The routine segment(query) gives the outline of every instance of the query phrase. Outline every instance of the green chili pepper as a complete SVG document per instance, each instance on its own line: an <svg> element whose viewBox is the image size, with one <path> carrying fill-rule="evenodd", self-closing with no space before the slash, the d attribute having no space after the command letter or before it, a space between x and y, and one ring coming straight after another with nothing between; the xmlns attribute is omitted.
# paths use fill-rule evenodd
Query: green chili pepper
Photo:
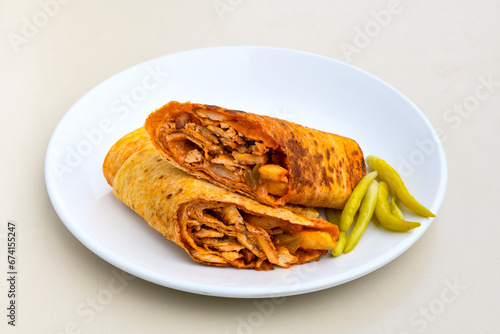
<svg viewBox="0 0 500 334"><path fill-rule="evenodd" d="M339 235L336 246L332 249L332 256L338 256L343 253L344 248L346 243L347 237L346 232L342 231L339 234Z"/></svg>
<svg viewBox="0 0 500 334"><path fill-rule="evenodd" d="M257 164L253 167L251 175L254 180L256 185L260 185L262 183L259 171L259 168L262 166L259 164Z"/></svg>
<svg viewBox="0 0 500 334"><path fill-rule="evenodd" d="M289 251L292 254L296 254L295 253L300 246L302 242L302 237L298 234L288 234L282 233L275 236L276 243L277 242L280 246L282 245L286 247Z"/></svg>
<svg viewBox="0 0 500 334"><path fill-rule="evenodd" d="M344 253L348 253L354 249L367 227L371 219L376 206L377 201L378 197L378 190L379 186L377 180L372 180L363 198L359 211L359 215L353 229L350 234L348 238L344 249Z"/></svg>
<svg viewBox="0 0 500 334"><path fill-rule="evenodd" d="M246 170L244 173L244 177L246 182L251 188L255 190L258 184L259 186L262 182L260 176L259 169L261 165L259 164L258 164L253 167L252 171Z"/></svg>
<svg viewBox="0 0 500 334"><path fill-rule="evenodd" d="M247 171L243 172L245 173L243 174L246 182L252 189L256 189L257 185L256 185L255 181L252 176L252 172L247 170Z"/></svg>
<svg viewBox="0 0 500 334"><path fill-rule="evenodd" d="M340 220L340 230L347 232L353 222L355 214L358 210L361 203L362 199L366 192L372 180L373 180L377 177L378 173L377 171L374 171L365 175L356 186L348 200L342 212Z"/></svg>
<svg viewBox="0 0 500 334"><path fill-rule="evenodd" d="M403 219L404 219L404 216L396 201L397 201L397 199L394 195L391 199L390 204L391 213L398 218Z"/></svg>
<svg viewBox="0 0 500 334"><path fill-rule="evenodd" d="M290 242L285 245L285 246L289 251L291 254L295 254L297 250L301 245L302 241L302 237L299 235L297 238Z"/></svg>
<svg viewBox="0 0 500 334"><path fill-rule="evenodd" d="M404 205L417 214L424 217L435 217L435 215L416 200L409 192L400 176L387 162L380 158L372 155L369 155L365 160L368 166L373 170L378 171L380 179L386 182L398 198Z"/></svg>
<svg viewBox="0 0 500 334"><path fill-rule="evenodd" d="M337 225L338 227L340 223L340 219L338 213L339 211L334 209L328 208L326 208L325 211L327 220L331 223Z"/></svg>
<svg viewBox="0 0 500 334"><path fill-rule="evenodd" d="M420 226L421 224L417 222L406 221L402 219L398 218L391 213L390 206L388 200L388 194L389 192L387 183L382 180L379 184L378 195L377 201L375 209L375 215L381 225L390 230L400 232L405 232L412 229Z"/></svg>

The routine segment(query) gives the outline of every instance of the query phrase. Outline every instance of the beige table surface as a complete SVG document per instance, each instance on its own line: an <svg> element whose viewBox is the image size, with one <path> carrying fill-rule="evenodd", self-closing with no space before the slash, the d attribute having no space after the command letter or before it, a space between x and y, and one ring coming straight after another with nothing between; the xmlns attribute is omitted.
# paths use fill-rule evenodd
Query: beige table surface
<svg viewBox="0 0 500 334"><path fill-rule="evenodd" d="M0 333L9 333L403 333L500 333L499 301L500 297L499 187L500 138L497 133L500 122L500 1L379 1L277 0L99 1L67 0L13 1L1 0L0 5L0 143L1 147L0 190ZM322 291L275 300L231 299L197 295L170 289L126 275L91 252L71 234L56 214L47 195L44 178L44 155L52 132L69 107L87 91L108 77L137 63L174 52L222 45L261 45L303 50L350 63L383 79L410 98L441 133L448 163L448 185L445 199L434 223L417 243L397 259L377 271L349 283ZM7 221L17 222L17 248L16 327L8 326ZM122 285L104 302L95 301L118 275ZM371 29L368 38L359 32ZM82 303L93 307L82 310Z"/></svg>

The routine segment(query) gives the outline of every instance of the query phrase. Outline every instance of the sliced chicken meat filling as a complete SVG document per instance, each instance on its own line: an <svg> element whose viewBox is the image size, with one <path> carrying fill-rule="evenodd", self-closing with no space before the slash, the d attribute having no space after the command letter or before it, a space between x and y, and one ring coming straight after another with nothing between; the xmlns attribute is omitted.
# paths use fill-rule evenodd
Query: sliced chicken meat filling
<svg viewBox="0 0 500 334"><path fill-rule="evenodd" d="M299 233L303 228L299 225L294 225L280 219L258 216L246 213L241 213L235 205L229 205L222 207L206 208L200 212L191 214L188 220L187 231L194 243L194 248L218 252L224 259L238 267L246 267L254 261L259 269L269 269L274 265L287 268L292 264L297 263L299 259L285 247L277 245L276 238L284 233L293 234Z"/></svg>
<svg viewBox="0 0 500 334"><path fill-rule="evenodd" d="M280 151L269 148L261 142L245 138L242 134L226 123L222 122L219 115L207 115L199 110L198 117L188 113L183 113L164 125L172 132L175 128L175 134L168 137L168 141L171 152L179 162L190 165L195 168L203 168L209 172L234 182L240 182L251 188L256 192L282 197L288 193L289 183L288 172L286 168L285 155Z"/></svg>

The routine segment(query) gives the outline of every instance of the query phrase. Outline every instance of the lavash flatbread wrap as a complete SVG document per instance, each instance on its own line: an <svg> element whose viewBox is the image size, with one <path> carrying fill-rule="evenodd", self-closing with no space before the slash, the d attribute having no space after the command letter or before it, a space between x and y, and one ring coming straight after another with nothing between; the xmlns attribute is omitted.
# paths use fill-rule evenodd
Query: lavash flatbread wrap
<svg viewBox="0 0 500 334"><path fill-rule="evenodd" d="M290 203L314 207L325 207L342 209L357 184L366 173L366 168L362 151L358 144L352 139L302 126L285 120L208 105L172 101L150 114L146 121L145 126L153 144L169 162L187 172L233 191L239 192L266 204L278 206Z"/></svg>
<svg viewBox="0 0 500 334"><path fill-rule="evenodd" d="M286 268L292 265L318 260L334 247L339 233L337 226L317 218L309 218L286 209L267 206L249 198L232 192L190 175L168 163L151 144L144 128L140 128L126 135L111 148L106 157L103 166L103 172L107 181L113 188L114 195L146 220L149 225L184 249L194 260L207 265L266 270L273 269L275 265Z"/></svg>

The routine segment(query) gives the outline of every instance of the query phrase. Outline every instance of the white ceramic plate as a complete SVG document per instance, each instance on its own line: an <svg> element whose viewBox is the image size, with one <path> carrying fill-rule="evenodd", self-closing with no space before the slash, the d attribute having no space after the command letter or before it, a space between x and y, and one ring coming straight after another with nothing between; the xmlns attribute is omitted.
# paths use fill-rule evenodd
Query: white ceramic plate
<svg viewBox="0 0 500 334"><path fill-rule="evenodd" d="M374 76L346 64L321 56L296 51L264 47L218 47L171 54L136 65L115 75L96 86L75 103L64 116L53 133L46 155L45 175L48 192L55 209L65 225L86 247L105 260L131 274L170 288L206 295L247 298L287 296L315 291L339 285L367 274L390 262L414 244L428 228L433 219L422 219L406 212L407 218L422 221L422 226L408 233L392 233L371 224L355 250L337 258L327 255L318 262L266 272L204 266L195 262L180 248L149 227L145 221L114 197L102 174L102 162L109 148L123 135L142 125L149 113L171 100L197 102L274 116L355 139L366 154L374 154L384 158L401 172L411 193L436 214L445 193L447 177L446 161L442 146L433 128L421 111L399 92Z"/></svg>

